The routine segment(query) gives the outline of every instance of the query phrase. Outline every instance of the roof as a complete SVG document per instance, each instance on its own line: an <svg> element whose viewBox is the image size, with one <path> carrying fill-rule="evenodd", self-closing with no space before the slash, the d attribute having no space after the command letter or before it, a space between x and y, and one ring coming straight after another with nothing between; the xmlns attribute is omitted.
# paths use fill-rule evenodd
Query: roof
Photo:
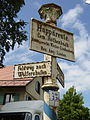
<svg viewBox="0 0 90 120"><path fill-rule="evenodd" d="M0 69L0 86L25 86L30 82L34 79L32 78L28 78L18 79L14 79L13 76L14 66L5 66L1 68Z"/></svg>

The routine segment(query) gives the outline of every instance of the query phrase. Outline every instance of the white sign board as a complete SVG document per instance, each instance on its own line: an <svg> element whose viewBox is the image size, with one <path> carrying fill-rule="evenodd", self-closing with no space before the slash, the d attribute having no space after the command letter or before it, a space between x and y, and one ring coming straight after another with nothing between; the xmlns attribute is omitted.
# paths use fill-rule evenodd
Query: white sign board
<svg viewBox="0 0 90 120"><path fill-rule="evenodd" d="M61 69L57 63L57 77L56 77L62 86L64 87L64 75Z"/></svg>
<svg viewBox="0 0 90 120"><path fill-rule="evenodd" d="M73 38L73 34L69 32L56 27L43 22L39 21L35 19L32 19L31 29L30 40L30 49L33 50L47 54L49 54L49 55L65 59L72 61L75 61L74 56L74 47L73 42L74 44Z"/></svg>
<svg viewBox="0 0 90 120"><path fill-rule="evenodd" d="M53 91L49 90L49 105L55 107L59 106L59 92L57 91Z"/></svg>
<svg viewBox="0 0 90 120"><path fill-rule="evenodd" d="M51 62L46 61L46 62L31 63L23 64L19 64L14 66L14 78L29 78L34 77L47 76L51 76Z"/></svg>

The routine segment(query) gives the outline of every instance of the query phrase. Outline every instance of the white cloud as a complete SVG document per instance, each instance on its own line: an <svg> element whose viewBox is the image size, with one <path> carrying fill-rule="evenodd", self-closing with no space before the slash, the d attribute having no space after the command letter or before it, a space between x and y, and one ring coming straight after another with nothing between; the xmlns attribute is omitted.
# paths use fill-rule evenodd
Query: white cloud
<svg viewBox="0 0 90 120"><path fill-rule="evenodd" d="M36 53L37 52L30 51L28 46L27 43L28 42L23 42L23 43L18 49L18 46L16 45L14 50L10 50L10 52L6 54L4 64L16 64L25 63L32 62L32 55L33 57Z"/></svg>
<svg viewBox="0 0 90 120"><path fill-rule="evenodd" d="M79 17L82 12L83 14L83 8L79 5L78 4L75 8L70 10L65 14L64 15L61 21L62 23L62 27L66 28L69 27L67 28L72 28L72 29L77 31L78 33L79 34L74 34L74 38L75 42L74 41L75 45L75 55L76 59L80 57L86 53L88 51L90 51L89 49L90 45L89 42L90 44L89 38L90 40L90 36L88 34L86 29L84 25L80 20Z"/></svg>
<svg viewBox="0 0 90 120"><path fill-rule="evenodd" d="M64 14L63 18L61 20L63 28L65 26L71 25L77 21L77 17L83 12L83 8L79 5L78 5L73 9L71 9L67 12L69 13Z"/></svg>
<svg viewBox="0 0 90 120"><path fill-rule="evenodd" d="M60 65L64 73L65 77L65 84L66 84L65 88L66 90L74 85L78 91L83 92L89 90L90 90L90 53L89 55L90 51L90 35L89 37L88 32L85 27L85 24L83 24L79 16L80 16L81 12L83 15L83 9L80 5L76 5L76 7L75 8L70 10L65 14L64 15L62 18L61 23L62 21L62 27L66 28L64 29L70 28L76 31L74 35L74 39L75 39L74 43L75 49L75 54L76 62L74 63L71 62L71 63L64 61L61 62Z"/></svg>
<svg viewBox="0 0 90 120"><path fill-rule="evenodd" d="M87 69L87 72L90 72L90 60L86 60L82 62L82 64L86 71Z"/></svg>
<svg viewBox="0 0 90 120"><path fill-rule="evenodd" d="M78 58L85 54L88 49L88 48L87 45L88 47L88 42L86 41L81 41L83 40L79 41L81 40L77 41L79 42L75 42L75 57Z"/></svg>

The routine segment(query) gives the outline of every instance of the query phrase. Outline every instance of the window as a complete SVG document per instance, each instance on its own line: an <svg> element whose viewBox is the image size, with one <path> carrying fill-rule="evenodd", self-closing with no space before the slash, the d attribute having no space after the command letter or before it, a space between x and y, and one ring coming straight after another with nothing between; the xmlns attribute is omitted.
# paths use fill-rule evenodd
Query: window
<svg viewBox="0 0 90 120"><path fill-rule="evenodd" d="M40 119L39 115L35 115L35 116L34 120L40 120Z"/></svg>
<svg viewBox="0 0 90 120"><path fill-rule="evenodd" d="M4 104L9 102L13 102L14 100L14 94L10 94L8 93L4 95Z"/></svg>
<svg viewBox="0 0 90 120"><path fill-rule="evenodd" d="M29 96L26 96L26 100L28 101L33 99Z"/></svg>
<svg viewBox="0 0 90 120"><path fill-rule="evenodd" d="M31 114L30 113L26 113L25 119L23 120L31 120L32 118Z"/></svg>
<svg viewBox="0 0 90 120"><path fill-rule="evenodd" d="M35 89L38 94L40 94L40 83L37 81L35 85Z"/></svg>
<svg viewBox="0 0 90 120"><path fill-rule="evenodd" d="M32 114L30 113L26 114L28 113L21 113L23 112L18 113L20 112L16 113L12 113L8 112L10 113L0 113L0 120L32 120Z"/></svg>
<svg viewBox="0 0 90 120"><path fill-rule="evenodd" d="M11 93L7 93L4 95L4 99L3 104L10 102L19 101L19 95L17 94Z"/></svg>
<svg viewBox="0 0 90 120"><path fill-rule="evenodd" d="M1 105L6 103L15 101L19 101L19 94L17 93L0 93L0 103Z"/></svg>

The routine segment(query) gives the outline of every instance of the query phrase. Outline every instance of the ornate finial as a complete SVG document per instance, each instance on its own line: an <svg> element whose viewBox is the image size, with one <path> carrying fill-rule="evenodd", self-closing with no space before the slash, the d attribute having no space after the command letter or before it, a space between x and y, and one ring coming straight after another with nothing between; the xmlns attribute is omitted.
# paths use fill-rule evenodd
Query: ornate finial
<svg viewBox="0 0 90 120"><path fill-rule="evenodd" d="M45 22L49 23L47 22L52 23L56 24L56 20L62 15L62 11L61 7L55 4L51 3L52 4L46 4L42 5L38 12L39 12L40 16L40 18L45 20Z"/></svg>

